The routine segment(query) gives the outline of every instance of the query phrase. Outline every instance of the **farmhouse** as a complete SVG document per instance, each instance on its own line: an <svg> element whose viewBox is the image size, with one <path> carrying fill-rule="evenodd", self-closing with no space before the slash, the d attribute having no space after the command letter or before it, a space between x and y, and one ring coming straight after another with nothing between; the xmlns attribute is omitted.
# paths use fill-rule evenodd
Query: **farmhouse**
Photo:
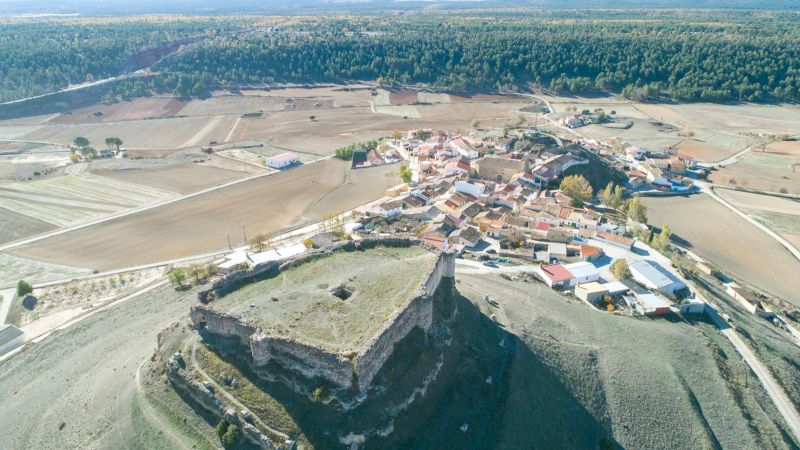
<svg viewBox="0 0 800 450"><path fill-rule="evenodd" d="M593 241L597 241L594 243L599 245L606 244L613 245L613 246L628 250L632 249L634 245L634 240L623 236L607 232L597 232L594 237L590 239L590 243Z"/></svg>
<svg viewBox="0 0 800 450"><path fill-rule="evenodd" d="M745 289L737 286L728 285L725 292L736 300L750 313L757 314L764 311L763 306L759 298Z"/></svg>
<svg viewBox="0 0 800 450"><path fill-rule="evenodd" d="M400 214L403 206L402 199L391 199L381 204L375 205L369 210L370 213L375 214L379 216L386 217L391 217Z"/></svg>
<svg viewBox="0 0 800 450"><path fill-rule="evenodd" d="M456 150L460 155L468 159L474 159L478 158L479 154L463 137L458 137L453 139L449 142L450 146Z"/></svg>
<svg viewBox="0 0 800 450"><path fill-rule="evenodd" d="M655 262L647 260L640 260L630 263L629 268L631 274L636 281L651 289L657 290L669 295L674 295L679 291L686 288L685 284L679 280L671 273Z"/></svg>
<svg viewBox="0 0 800 450"><path fill-rule="evenodd" d="M466 226L455 231L450 235L450 241L455 244L470 248L475 247L481 240L481 235L477 228L470 226Z"/></svg>
<svg viewBox="0 0 800 450"><path fill-rule="evenodd" d="M455 181L454 188L457 192L474 196L475 198L482 196L486 192L486 187L483 183L463 181Z"/></svg>
<svg viewBox="0 0 800 450"><path fill-rule="evenodd" d="M267 165L272 168L277 169L282 169L293 165L299 163L299 159L297 155L291 152L287 152L275 156L269 157L267 161Z"/></svg>

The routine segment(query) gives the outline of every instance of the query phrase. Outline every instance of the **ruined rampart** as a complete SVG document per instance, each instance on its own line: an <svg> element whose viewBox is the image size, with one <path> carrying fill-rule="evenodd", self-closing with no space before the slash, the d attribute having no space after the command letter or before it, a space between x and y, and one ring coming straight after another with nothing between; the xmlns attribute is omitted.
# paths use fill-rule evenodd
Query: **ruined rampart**
<svg viewBox="0 0 800 450"><path fill-rule="evenodd" d="M392 353L395 345L417 326L426 331L430 330L433 319L433 297L443 277L453 278L455 274L455 257L453 253L446 252L441 254L419 287L376 335L358 351L346 353L332 352L318 346L303 342L299 339L265 333L239 316L225 313L206 305L194 305L191 310L192 321L208 333L225 337L238 337L244 345L250 349L253 364L264 367L269 361L274 360L282 366L299 372L309 378L320 377L343 388L358 387L362 392L367 389L375 376ZM350 251L381 246L401 246L424 245L416 238L394 237L366 239L358 242L346 241L287 260L267 269L243 271L233 273L214 283L208 292L199 294L200 301L224 295L231 286L238 286L252 278L256 278L270 270L279 272L336 251Z"/></svg>

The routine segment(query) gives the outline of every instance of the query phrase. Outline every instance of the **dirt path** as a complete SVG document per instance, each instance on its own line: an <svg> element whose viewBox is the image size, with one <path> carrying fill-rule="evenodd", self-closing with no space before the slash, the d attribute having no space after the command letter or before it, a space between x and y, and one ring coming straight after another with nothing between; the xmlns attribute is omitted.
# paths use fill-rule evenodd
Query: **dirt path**
<svg viewBox="0 0 800 450"><path fill-rule="evenodd" d="M166 286L139 296L135 301L125 302L91 316L76 326L55 332L37 344L26 348L0 364L0 431L0 448L129 448L138 433L118 419L132 406L128 399L135 390L135 373L140 362L151 356L156 346L156 334L180 318L185 318L190 304L194 302L194 291L177 292Z"/></svg>
<svg viewBox="0 0 800 450"><path fill-rule="evenodd" d="M174 430L160 418L158 413L149 402L146 397L141 380L141 369L148 360L144 360L139 366L136 371L135 377L137 398L132 401L137 401L147 420L165 435L169 437L173 443L182 449L188 450L195 447L194 442Z"/></svg>
<svg viewBox="0 0 800 450"><path fill-rule="evenodd" d="M787 397L784 391L774 380L769 372L736 333L731 327L721 332L729 339L743 359L754 372L788 425L792 431L796 439L800 440L800 416L790 400Z"/></svg>
<svg viewBox="0 0 800 450"><path fill-rule="evenodd" d="M241 117L239 117L234 124L226 137L224 142L231 142L232 137L241 120Z"/></svg>
<svg viewBox="0 0 800 450"><path fill-rule="evenodd" d="M15 289L7 289L5 290L0 290L0 324L6 323L6 319L15 295Z"/></svg>

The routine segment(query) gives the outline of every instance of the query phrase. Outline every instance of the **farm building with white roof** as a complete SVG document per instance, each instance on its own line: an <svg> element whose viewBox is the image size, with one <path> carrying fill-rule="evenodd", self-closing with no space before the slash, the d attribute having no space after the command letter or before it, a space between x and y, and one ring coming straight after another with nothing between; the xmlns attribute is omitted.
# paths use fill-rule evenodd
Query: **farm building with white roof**
<svg viewBox="0 0 800 450"><path fill-rule="evenodd" d="M636 281L651 289L658 290L667 294L673 295L677 292L685 288L687 286L671 273L657 263L647 260L640 260L634 262L629 265L629 269L631 274Z"/></svg>
<svg viewBox="0 0 800 450"><path fill-rule="evenodd" d="M287 152L275 156L269 157L267 161L267 165L272 168L277 169L282 169L298 163L300 161L297 155L291 152Z"/></svg>

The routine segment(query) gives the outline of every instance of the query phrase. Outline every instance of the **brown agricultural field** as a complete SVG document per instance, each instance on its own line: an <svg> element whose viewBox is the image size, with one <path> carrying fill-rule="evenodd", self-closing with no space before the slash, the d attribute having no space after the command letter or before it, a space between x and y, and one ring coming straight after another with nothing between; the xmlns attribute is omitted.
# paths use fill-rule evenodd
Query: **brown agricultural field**
<svg viewBox="0 0 800 450"><path fill-rule="evenodd" d="M719 161L731 156L731 150L716 146L712 143L686 139L674 146L675 149L682 153L690 154L701 161Z"/></svg>
<svg viewBox="0 0 800 450"><path fill-rule="evenodd" d="M81 230L52 237L15 249L12 253L38 260L100 270L119 268L178 258L227 248L226 233L230 233L231 242L235 245L243 243L242 224L246 225L248 237L260 232L273 233L295 224L303 224L306 217L318 218L329 212L345 211L360 205L361 200L382 197L386 186L371 179L375 172L367 172L363 184L359 174L353 174L348 178L347 164L341 161L330 159L272 175L247 181L225 188L92 226ZM359 196L341 195L325 199L324 195L343 185Z"/></svg>
<svg viewBox="0 0 800 450"><path fill-rule="evenodd" d="M93 171L94 174L119 180L152 187L161 190L183 194L187 194L226 183L246 176L245 172L221 169L198 164L186 163L160 165L151 167L116 170L104 169Z"/></svg>
<svg viewBox="0 0 800 450"><path fill-rule="evenodd" d="M449 95L450 102L469 102L492 103L496 102L503 103L515 102L516 103L530 103L530 99L524 96L518 95L483 94L479 93L480 94L466 95Z"/></svg>
<svg viewBox="0 0 800 450"><path fill-rule="evenodd" d="M0 243L10 242L28 236L52 230L57 227L52 224L26 215L20 214L12 210L0 207Z"/></svg>
<svg viewBox="0 0 800 450"><path fill-rule="evenodd" d="M775 240L765 233L716 201L706 195L696 195L689 197L646 197L642 199L648 208L649 223L660 226L665 223L669 223L676 237L688 242L692 251L710 260L722 269L763 290L800 306L800 262Z"/></svg>
<svg viewBox="0 0 800 450"><path fill-rule="evenodd" d="M235 129L231 141L271 140L272 145L280 148L319 155L330 155L336 148L371 139L388 136L395 130L406 130L419 127L448 130L469 129L472 119L480 119L483 126L502 125L519 116L518 110L523 104L464 103L447 105L424 105L416 106L423 118L410 117L406 119L398 115L373 113L369 107L356 107L318 110L314 112L315 120L310 120L310 111L288 111L272 114L260 119L243 119Z"/></svg>
<svg viewBox="0 0 800 450"><path fill-rule="evenodd" d="M782 155L789 155L794 156L800 158L800 141L779 141L768 144L765 151L769 152Z"/></svg>
<svg viewBox="0 0 800 450"><path fill-rule="evenodd" d="M181 112L182 116L197 116L210 115L231 114L238 115L251 112L267 111L265 112L280 111L285 110L287 103L286 98L280 97L240 96L232 96L228 95L205 99L191 100Z"/></svg>
<svg viewBox="0 0 800 450"><path fill-rule="evenodd" d="M736 162L711 173L709 179L717 184L726 185L734 184L738 186L770 192L784 192L800 196L800 156L795 156L784 154L753 150L738 157Z"/></svg>
<svg viewBox="0 0 800 450"><path fill-rule="evenodd" d="M86 136L96 147L103 147L105 138L112 136L121 138L124 142L124 147L135 149L172 149L206 144L211 140L223 141L237 120L236 116L213 116L206 117L164 118L160 119L113 122L70 124L46 124L28 132L20 139L48 141L69 144L77 136Z"/></svg>
<svg viewBox="0 0 800 450"><path fill-rule="evenodd" d="M800 250L800 200L759 194L728 189L716 188L715 192L722 198L779 234L793 245Z"/></svg>
<svg viewBox="0 0 800 450"><path fill-rule="evenodd" d="M406 105L418 102L417 92L413 91L390 91L390 103L394 105Z"/></svg>
<svg viewBox="0 0 800 450"><path fill-rule="evenodd" d="M186 106L188 102L172 97L150 97L109 104L102 103L74 110L54 117L49 123L75 123L98 122L108 122L132 120L141 120L151 118L171 117L176 115Z"/></svg>

